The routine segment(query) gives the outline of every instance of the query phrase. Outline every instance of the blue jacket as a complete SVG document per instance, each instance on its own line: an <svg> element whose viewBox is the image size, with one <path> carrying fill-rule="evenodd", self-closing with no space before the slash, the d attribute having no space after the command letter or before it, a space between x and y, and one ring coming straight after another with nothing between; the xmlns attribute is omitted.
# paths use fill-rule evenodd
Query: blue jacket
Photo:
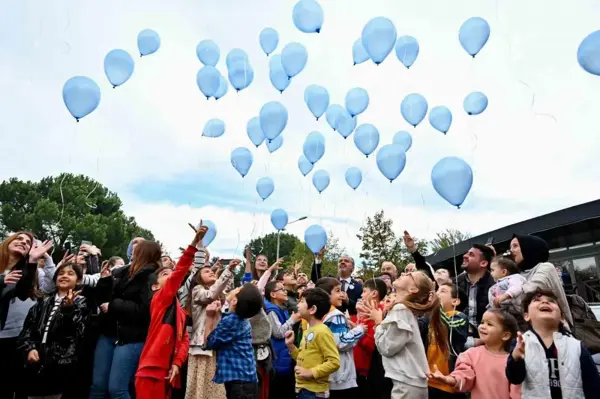
<svg viewBox="0 0 600 399"><path fill-rule="evenodd" d="M271 343L275 354L273 364L276 374L293 374L293 360L290 355L284 339L285 338L279 339L271 337ZM289 315L288 311L281 308L265 299L266 313L275 312L281 324L283 324L289 319Z"/></svg>

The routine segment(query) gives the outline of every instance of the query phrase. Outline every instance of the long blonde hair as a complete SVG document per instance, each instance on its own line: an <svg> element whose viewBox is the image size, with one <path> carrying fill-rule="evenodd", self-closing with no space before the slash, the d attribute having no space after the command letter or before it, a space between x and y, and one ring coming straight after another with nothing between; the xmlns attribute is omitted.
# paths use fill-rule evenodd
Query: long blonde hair
<svg viewBox="0 0 600 399"><path fill-rule="evenodd" d="M28 232L20 231L15 233L10 236L0 244L0 274L4 273L9 266L10 259L11 255L9 249L10 244L14 241L21 235L27 235L31 240L31 245L33 245L34 239L33 233Z"/></svg>

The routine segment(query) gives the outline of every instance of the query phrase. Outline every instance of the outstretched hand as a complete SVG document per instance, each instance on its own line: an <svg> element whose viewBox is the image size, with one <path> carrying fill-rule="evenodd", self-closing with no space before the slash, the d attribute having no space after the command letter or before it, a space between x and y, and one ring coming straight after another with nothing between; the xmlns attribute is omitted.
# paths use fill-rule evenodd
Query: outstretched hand
<svg viewBox="0 0 600 399"><path fill-rule="evenodd" d="M50 239L40 244L35 244L32 248L29 253L29 263L37 263L41 259L45 257L47 252L53 247L53 243Z"/></svg>
<svg viewBox="0 0 600 399"><path fill-rule="evenodd" d="M408 231L404 231L403 238L405 245L409 251L410 252L414 252L415 247L415 243L413 238L409 233Z"/></svg>
<svg viewBox="0 0 600 399"><path fill-rule="evenodd" d="M190 245L197 248L198 244L202 244L202 240L206 234L208 230L207 226L202 225L202 220L200 220L200 227L197 229L195 229L195 235Z"/></svg>
<svg viewBox="0 0 600 399"><path fill-rule="evenodd" d="M75 254L69 254L69 250L66 250L61 261L60 261L56 267L58 269L61 265L72 262L75 258Z"/></svg>
<svg viewBox="0 0 600 399"><path fill-rule="evenodd" d="M269 269L271 272L278 271L280 268L281 263L284 261L284 258L279 258Z"/></svg>
<svg viewBox="0 0 600 399"><path fill-rule="evenodd" d="M525 343L522 335L520 331L517 334L517 344L514 349L512 353L512 356L514 360L523 360L525 356Z"/></svg>
<svg viewBox="0 0 600 399"><path fill-rule="evenodd" d="M68 294L64 297L62 305L65 307L68 307L73 306L75 299L79 294L80 296L81 291L77 291L69 290Z"/></svg>
<svg viewBox="0 0 600 399"><path fill-rule="evenodd" d="M227 266L228 269L232 272L234 272L238 265L239 266L241 264L241 260L237 259L232 259Z"/></svg>

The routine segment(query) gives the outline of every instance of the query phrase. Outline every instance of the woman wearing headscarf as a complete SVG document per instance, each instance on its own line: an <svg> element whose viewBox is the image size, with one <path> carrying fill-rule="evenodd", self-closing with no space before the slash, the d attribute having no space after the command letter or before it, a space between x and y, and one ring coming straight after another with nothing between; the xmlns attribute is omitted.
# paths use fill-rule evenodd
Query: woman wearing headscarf
<svg viewBox="0 0 600 399"><path fill-rule="evenodd" d="M13 398L23 386L21 368L23 361L17 350L17 338L21 331L30 308L35 304L39 296L37 276L37 263L53 245L50 241L34 246L34 238L31 233L19 232L12 235L0 244L0 374L2 382L0 386L0 399Z"/></svg>
<svg viewBox="0 0 600 399"><path fill-rule="evenodd" d="M523 286L523 293L532 292L539 289L544 290L549 290L555 293L557 297L559 305L567 322L572 326L573 321L561 278L558 274L553 264L548 262L549 256L549 250L546 241L538 237L530 235L514 235L510 245L510 251L513 258L527 282Z"/></svg>

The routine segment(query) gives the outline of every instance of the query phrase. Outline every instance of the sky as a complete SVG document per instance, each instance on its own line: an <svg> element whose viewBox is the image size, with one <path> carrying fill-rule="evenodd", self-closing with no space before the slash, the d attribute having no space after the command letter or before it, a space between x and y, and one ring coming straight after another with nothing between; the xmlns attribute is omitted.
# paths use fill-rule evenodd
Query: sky
<svg viewBox="0 0 600 399"><path fill-rule="evenodd" d="M600 108L600 78L586 73L577 65L576 52L583 37L600 28L600 3L593 0L564 1L558 0L465 0L461 1L321 0L325 16L321 34L305 34L296 29L292 21L293 0L214 1L106 0L102 2L3 0L0 15L0 132L3 148L0 164L0 180L15 177L34 180L64 172L91 175L121 197L125 212L154 234L174 254L191 239L188 223L208 218L217 225L217 237L209 248L214 256L240 256L247 241L274 231L269 218L273 209L284 208L292 220L306 215L308 219L288 226L288 231L302 238L306 227L318 223L334 234L349 254L357 257L361 249L356 234L366 218L382 208L393 221L397 235L406 229L418 237L432 238L437 232L451 227L475 235L570 206L597 199L600 195L598 115ZM304 102L304 89L312 83L327 87L332 103L343 104L347 90L360 86L369 92L370 104L357 123L374 123L381 135L380 146L391 142L396 131L408 130L414 138L403 173L391 185L377 169L374 155L365 159L351 139L345 140L322 120L315 121ZM234 48L246 50L255 73L253 84L238 94L233 90L217 102L207 101L196 86L196 75L201 66L194 49L202 39L213 39L220 47L219 71L226 76L225 55ZM392 19L399 35L410 34L419 40L420 54L410 70L405 69L392 52L379 67L370 62L352 66L352 46L367 22L378 15ZM308 64L282 95L269 84L268 59L259 46L259 32L269 26L280 32L278 54L288 42L301 42L308 50ZM445 156L460 156L472 166L475 183L460 211L437 196L429 179L433 165ZM271 154L264 145L256 150L246 135L246 124L267 101L280 100L290 112L282 148ZM103 93L99 108L76 124L62 101L62 86L71 76L86 75L97 82ZM426 120L414 129L401 118L400 104L405 95L420 92L431 106L446 105L453 113L453 124L446 135L434 130ZM326 152L315 168L328 170L332 184L320 195L312 185L311 176L303 177L296 164L305 138L313 130L325 134ZM464 21L475 15L486 19L491 27L491 38L474 60L460 46L457 32ZM135 74L123 86L113 89L104 75L103 59L111 49L125 49L135 58ZM161 35L161 49L150 57L138 58L137 34L148 27ZM244 179L230 165L230 152L241 145L252 150L255 162ZM490 101L486 112L469 117L462 108L463 98L472 91L483 91ZM226 122L226 133L220 138L201 137L205 122L218 117ZM257 179L272 176L276 191L264 202L254 190ZM345 170L352 165L363 170L363 184L354 192L344 181Z"/></svg>

